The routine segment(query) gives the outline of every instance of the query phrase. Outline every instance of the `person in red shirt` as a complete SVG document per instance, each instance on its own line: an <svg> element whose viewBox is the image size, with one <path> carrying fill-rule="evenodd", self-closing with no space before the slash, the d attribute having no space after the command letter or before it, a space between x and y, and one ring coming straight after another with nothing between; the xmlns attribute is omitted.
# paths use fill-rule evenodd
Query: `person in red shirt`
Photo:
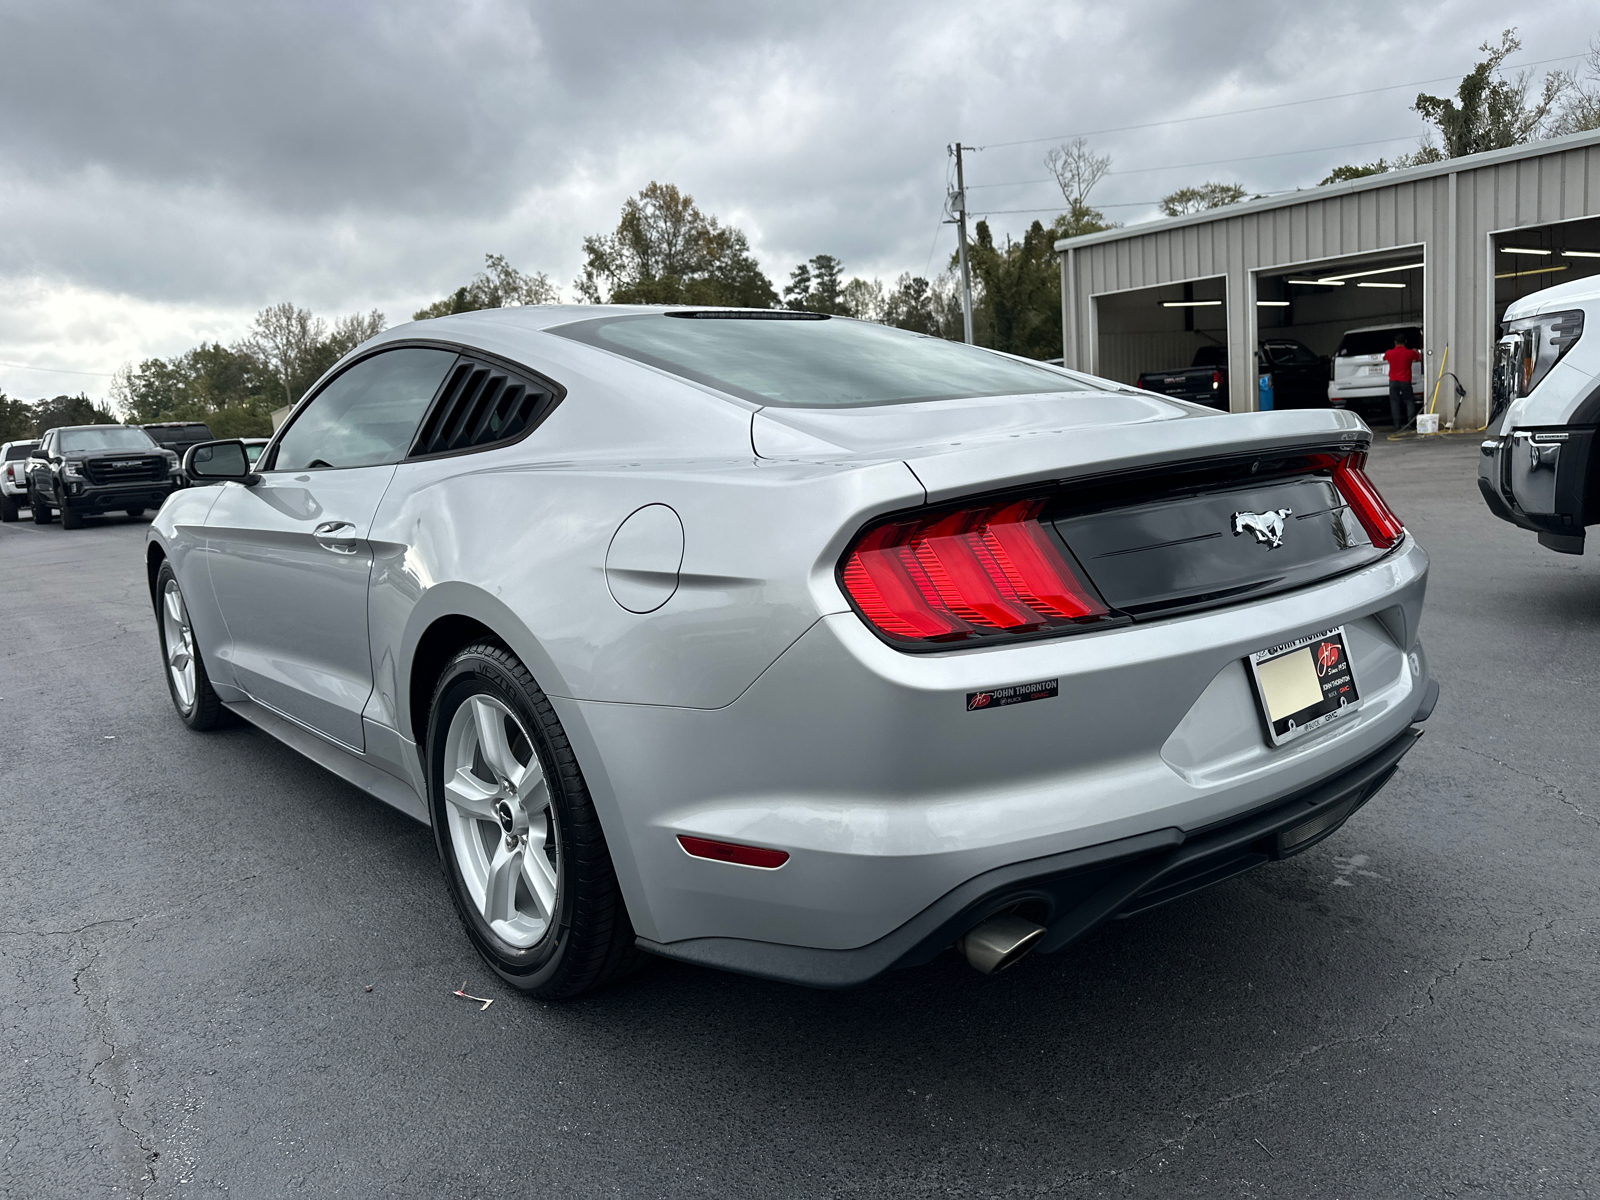
<svg viewBox="0 0 1600 1200"><path fill-rule="evenodd" d="M1392 419L1396 431L1401 430L1415 418L1415 400L1412 385L1412 364L1420 361L1422 357L1419 352L1406 346L1403 335L1396 334L1394 347L1382 355L1388 364L1389 400Z"/></svg>

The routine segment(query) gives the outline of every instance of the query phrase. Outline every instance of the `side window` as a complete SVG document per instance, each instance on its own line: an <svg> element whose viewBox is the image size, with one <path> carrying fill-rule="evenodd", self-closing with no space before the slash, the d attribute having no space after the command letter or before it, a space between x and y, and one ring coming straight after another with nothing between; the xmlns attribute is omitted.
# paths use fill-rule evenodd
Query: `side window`
<svg viewBox="0 0 1600 1200"><path fill-rule="evenodd" d="M451 351L426 348L400 348L364 359L335 378L301 411L279 441L270 470L356 467L396 463L404 458L420 420L458 355Z"/></svg>

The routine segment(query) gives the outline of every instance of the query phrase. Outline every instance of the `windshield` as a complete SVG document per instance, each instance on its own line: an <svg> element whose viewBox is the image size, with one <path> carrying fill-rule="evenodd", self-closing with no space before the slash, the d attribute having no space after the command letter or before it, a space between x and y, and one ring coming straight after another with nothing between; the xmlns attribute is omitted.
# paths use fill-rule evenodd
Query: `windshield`
<svg viewBox="0 0 1600 1200"><path fill-rule="evenodd" d="M1338 357L1381 355L1394 347L1396 336L1402 336L1407 346L1415 349L1421 346L1421 330L1415 327L1392 327L1382 329L1350 332L1344 335L1337 353Z"/></svg>
<svg viewBox="0 0 1600 1200"><path fill-rule="evenodd" d="M58 445L62 453L110 450L145 451L156 449L155 443L142 429L118 426L103 426L90 428L65 430L59 436Z"/></svg>
<svg viewBox="0 0 1600 1200"><path fill-rule="evenodd" d="M1111 389L1045 366L1010 359L977 348L867 322L794 313L685 312L602 318L551 329L553 333L593 345L759 404L789 407L832 407L898 404L957 398Z"/></svg>

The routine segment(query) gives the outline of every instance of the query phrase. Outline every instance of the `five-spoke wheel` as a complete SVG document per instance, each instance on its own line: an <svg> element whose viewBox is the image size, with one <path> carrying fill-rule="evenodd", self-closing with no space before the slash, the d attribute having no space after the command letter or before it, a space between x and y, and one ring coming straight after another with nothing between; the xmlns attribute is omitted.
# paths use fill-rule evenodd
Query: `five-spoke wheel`
<svg viewBox="0 0 1600 1200"><path fill-rule="evenodd" d="M456 709L446 736L443 790L454 855L467 893L492 931L509 945L520 949L532 946L546 934L556 913L561 879L561 856L558 823L549 788L529 734L515 713L497 697L476 694Z"/></svg>
<svg viewBox="0 0 1600 1200"><path fill-rule="evenodd" d="M462 648L444 667L433 694L426 735L430 811L442 867L467 933L483 957L504 981L547 1000L574 996L627 972L641 960L599 819L570 744L551 703L521 661L501 645L484 642Z"/></svg>

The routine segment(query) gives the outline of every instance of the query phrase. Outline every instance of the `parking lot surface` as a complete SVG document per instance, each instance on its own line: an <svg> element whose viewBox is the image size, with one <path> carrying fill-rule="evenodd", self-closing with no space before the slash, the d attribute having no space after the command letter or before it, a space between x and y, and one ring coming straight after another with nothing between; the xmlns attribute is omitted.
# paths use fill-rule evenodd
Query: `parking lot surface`
<svg viewBox="0 0 1600 1200"><path fill-rule="evenodd" d="M1293 1196L1302 1197L1592 1195L1600 1168L1600 804L1595 716L1600 679L1600 560L1555 555L1489 514L1475 491L1476 437L1390 443L1379 436L1371 473L1434 561L1423 636L1444 693L1423 740L1377 800L1310 852L1097 932L1069 950L985 979L953 955L849 993L820 993L661 962L623 985L567 1006L531 1002L500 984L472 953L448 901L429 833L248 726L197 736L178 723L166 693L142 563L145 521L104 517L73 533L26 523L0 526L0 578L7 580L0 664L0 1196ZM451 995L462 989L495 1001L487 1010Z"/></svg>

